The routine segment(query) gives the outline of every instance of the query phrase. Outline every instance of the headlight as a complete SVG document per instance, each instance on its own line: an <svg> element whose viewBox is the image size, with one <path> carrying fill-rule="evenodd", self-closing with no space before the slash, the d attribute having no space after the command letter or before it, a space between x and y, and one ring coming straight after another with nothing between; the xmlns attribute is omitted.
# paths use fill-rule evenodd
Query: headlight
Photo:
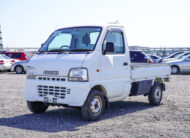
<svg viewBox="0 0 190 138"><path fill-rule="evenodd" d="M35 68L30 66L28 66L26 70L26 73L27 79L36 79Z"/></svg>
<svg viewBox="0 0 190 138"><path fill-rule="evenodd" d="M71 81L88 81L88 73L87 69L83 68L72 68L69 73L68 80Z"/></svg>

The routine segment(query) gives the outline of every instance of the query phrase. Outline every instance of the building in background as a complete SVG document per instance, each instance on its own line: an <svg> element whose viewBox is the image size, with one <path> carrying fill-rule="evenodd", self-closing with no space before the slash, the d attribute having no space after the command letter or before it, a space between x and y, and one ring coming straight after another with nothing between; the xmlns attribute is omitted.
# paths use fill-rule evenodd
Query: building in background
<svg viewBox="0 0 190 138"><path fill-rule="evenodd" d="M2 37L1 26L0 27L0 49L3 49L3 44Z"/></svg>

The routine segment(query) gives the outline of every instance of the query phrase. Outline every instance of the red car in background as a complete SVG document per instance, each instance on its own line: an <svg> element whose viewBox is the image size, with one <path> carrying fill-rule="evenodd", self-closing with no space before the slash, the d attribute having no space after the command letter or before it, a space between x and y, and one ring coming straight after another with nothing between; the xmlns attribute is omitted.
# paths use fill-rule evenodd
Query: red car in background
<svg viewBox="0 0 190 138"><path fill-rule="evenodd" d="M31 57L24 52L5 52L4 54L14 59L17 59L21 61L25 60L29 60L30 58Z"/></svg>

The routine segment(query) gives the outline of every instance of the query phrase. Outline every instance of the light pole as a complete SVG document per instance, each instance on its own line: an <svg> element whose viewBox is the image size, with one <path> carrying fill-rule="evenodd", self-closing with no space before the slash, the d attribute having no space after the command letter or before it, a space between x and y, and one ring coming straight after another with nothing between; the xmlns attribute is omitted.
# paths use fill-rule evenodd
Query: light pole
<svg viewBox="0 0 190 138"><path fill-rule="evenodd" d="M3 44L2 37L1 26L0 27L0 49L3 49Z"/></svg>

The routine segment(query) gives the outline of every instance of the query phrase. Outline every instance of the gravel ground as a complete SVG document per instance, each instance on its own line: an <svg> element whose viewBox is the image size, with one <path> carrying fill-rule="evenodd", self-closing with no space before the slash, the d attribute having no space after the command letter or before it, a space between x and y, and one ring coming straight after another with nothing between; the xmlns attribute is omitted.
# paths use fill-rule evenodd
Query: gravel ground
<svg viewBox="0 0 190 138"><path fill-rule="evenodd" d="M190 74L173 75L169 83L166 83L166 88L161 105L156 107L149 105L147 97L141 96L127 98L125 101L117 102L112 103L110 109L106 111L105 116L101 120L93 122L84 121L79 110L59 107L50 107L46 113L36 115L32 114L27 108L26 103L23 97L24 91L24 85L25 75L19 75L12 73L1 73L0 76L0 138L10 138L14 137L19 138L38 137L43 138L80 137L155 137L155 138L162 137L171 137L190 138Z"/></svg>

